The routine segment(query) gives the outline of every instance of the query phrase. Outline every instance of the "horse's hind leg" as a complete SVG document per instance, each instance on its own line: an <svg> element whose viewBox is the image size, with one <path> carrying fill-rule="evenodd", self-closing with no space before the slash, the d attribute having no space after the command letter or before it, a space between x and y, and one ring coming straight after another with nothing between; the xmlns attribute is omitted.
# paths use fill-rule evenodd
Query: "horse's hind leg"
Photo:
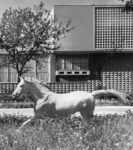
<svg viewBox="0 0 133 150"><path fill-rule="evenodd" d="M81 115L82 116L84 121L88 123L90 123L92 121L94 114L93 116L93 111L89 112L88 110L89 109L80 111Z"/></svg>

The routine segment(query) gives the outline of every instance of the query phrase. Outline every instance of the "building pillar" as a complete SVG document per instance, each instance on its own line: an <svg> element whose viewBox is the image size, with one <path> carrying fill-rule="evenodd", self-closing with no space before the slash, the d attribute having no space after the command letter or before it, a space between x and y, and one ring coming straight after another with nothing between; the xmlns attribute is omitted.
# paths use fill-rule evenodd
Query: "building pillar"
<svg viewBox="0 0 133 150"><path fill-rule="evenodd" d="M49 81L47 82L56 82L56 55L54 54L50 54L48 62L49 68L48 66L49 77Z"/></svg>

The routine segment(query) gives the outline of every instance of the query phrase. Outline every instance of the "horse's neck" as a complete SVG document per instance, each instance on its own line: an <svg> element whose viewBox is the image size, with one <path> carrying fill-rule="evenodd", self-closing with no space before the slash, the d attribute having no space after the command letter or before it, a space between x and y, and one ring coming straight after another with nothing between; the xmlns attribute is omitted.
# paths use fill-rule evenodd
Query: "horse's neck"
<svg viewBox="0 0 133 150"><path fill-rule="evenodd" d="M44 101L47 100L48 95L52 92L51 91L43 86L41 85L37 85L35 89L34 87L34 91L31 91L31 96L35 103L37 103L37 101L44 100Z"/></svg>

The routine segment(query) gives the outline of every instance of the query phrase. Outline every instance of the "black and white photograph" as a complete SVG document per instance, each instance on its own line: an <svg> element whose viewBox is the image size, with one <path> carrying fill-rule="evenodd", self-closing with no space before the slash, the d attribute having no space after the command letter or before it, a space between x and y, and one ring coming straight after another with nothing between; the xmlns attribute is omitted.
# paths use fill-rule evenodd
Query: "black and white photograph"
<svg viewBox="0 0 133 150"><path fill-rule="evenodd" d="M20 0L0 0L0 150L133 150L133 0Z"/></svg>

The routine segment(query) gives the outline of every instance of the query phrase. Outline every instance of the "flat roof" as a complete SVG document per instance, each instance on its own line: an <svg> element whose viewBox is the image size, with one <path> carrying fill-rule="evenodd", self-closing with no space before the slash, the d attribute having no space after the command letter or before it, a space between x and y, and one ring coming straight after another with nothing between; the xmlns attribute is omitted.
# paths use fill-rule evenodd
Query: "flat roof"
<svg viewBox="0 0 133 150"><path fill-rule="evenodd" d="M109 5L111 4L106 5L108 4L103 5L91 4L92 5L89 4L85 5L84 3L83 5L77 4L69 4L71 5L67 4L62 4L64 5L60 4L55 5L57 4L55 4L54 7L59 6L91 6L104 7L121 7L125 5L126 4L113 4Z"/></svg>

